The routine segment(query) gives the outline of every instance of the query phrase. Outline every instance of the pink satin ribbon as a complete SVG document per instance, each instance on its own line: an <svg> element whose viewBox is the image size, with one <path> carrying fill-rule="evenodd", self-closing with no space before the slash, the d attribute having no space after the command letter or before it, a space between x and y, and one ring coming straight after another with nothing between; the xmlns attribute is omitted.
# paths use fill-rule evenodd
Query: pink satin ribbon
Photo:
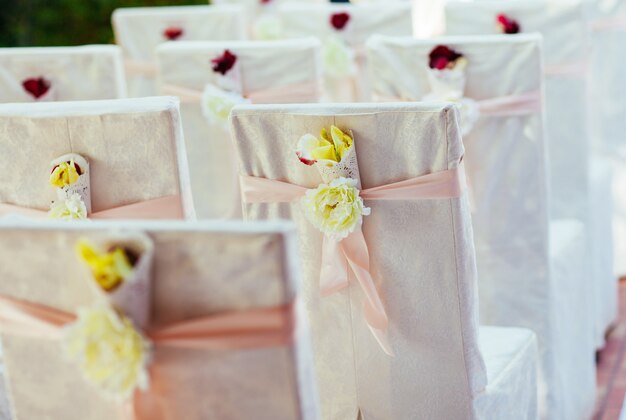
<svg viewBox="0 0 626 420"><path fill-rule="evenodd" d="M499 97L476 101L479 110L482 115L495 116L514 116L531 114L541 112L542 108L542 95L540 91L533 91L524 93ZM377 100L382 101L398 101L402 102L409 101L415 101L409 98L377 93L375 95Z"/></svg>
<svg viewBox="0 0 626 420"><path fill-rule="evenodd" d="M544 72L545 76L554 76L570 78L586 78L588 71L588 67L587 63L578 61L571 62L566 62L555 64L551 64L545 65Z"/></svg>
<svg viewBox="0 0 626 420"><path fill-rule="evenodd" d="M590 24L592 30L597 32L601 31L620 30L626 30L626 16L617 16L613 17L601 18L594 21Z"/></svg>
<svg viewBox="0 0 626 420"><path fill-rule="evenodd" d="M349 285L348 272L349 267L365 295L364 315L370 329L384 351L390 355L394 355L387 338L388 318L370 272L370 261L367 243L361 229L357 229L346 238L338 242L324 236L322 251L322 263L320 275L321 296L327 296L340 290ZM365 200L400 200L453 198L461 196L462 192L460 177L462 173L460 169L451 169L377 187L362 190L359 195ZM308 188L280 181L257 177L241 176L242 202L247 203L273 203L278 202L287 203L296 201L303 197Z"/></svg>
<svg viewBox="0 0 626 420"><path fill-rule="evenodd" d="M150 78L154 78L157 73L157 68L155 64L147 61L143 61L130 59L124 59L124 65L127 75L136 76L141 76Z"/></svg>
<svg viewBox="0 0 626 420"><path fill-rule="evenodd" d="M146 336L156 346L164 346L191 349L216 350L235 350L253 348L279 347L289 345L293 339L295 324L294 304L289 304L281 306L223 313L182 321L147 331ZM75 315L50 307L20 300L4 295L0 295L0 331L4 334L16 335L33 338L58 340L63 337L63 327L77 319ZM150 392L135 391L134 397L124 405L125 420L161 420L164 416L160 404L155 401L167 401L167 395L156 395L167 386L155 386L151 384ZM158 352L151 363L151 367L159 366Z"/></svg>
<svg viewBox="0 0 626 420"><path fill-rule="evenodd" d="M150 200L144 201L117 207L92 213L88 215L88 219L184 219L184 213L179 195L172 195ZM12 214L23 215L28 217L41 218L47 218L48 214L46 211L24 207L6 203L0 203L0 217Z"/></svg>
<svg viewBox="0 0 626 420"><path fill-rule="evenodd" d="M314 83L301 83L264 89L247 93L245 97L253 103L307 102L316 101L319 95L319 87ZM161 87L162 94L178 96L183 103L200 103L203 93L197 90L175 85L166 84Z"/></svg>

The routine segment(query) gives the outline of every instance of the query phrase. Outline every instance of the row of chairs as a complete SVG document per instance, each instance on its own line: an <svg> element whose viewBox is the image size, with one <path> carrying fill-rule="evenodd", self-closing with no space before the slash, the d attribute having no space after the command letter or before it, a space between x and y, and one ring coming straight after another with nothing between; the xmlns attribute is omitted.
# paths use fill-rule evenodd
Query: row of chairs
<svg viewBox="0 0 626 420"><path fill-rule="evenodd" d="M139 214L160 217L241 218L239 175L277 179L312 188L320 183L319 174L303 169L293 152L299 136L334 124L354 132L363 189L456 168L462 158L469 177L473 241L467 230L470 215L463 199L421 201L398 207L398 202L367 202L373 213L365 218L364 233L370 249L372 272L390 318L390 335L395 351L409 358L386 359L363 323L352 325L355 304L343 320L337 316L347 301L363 299L356 284L346 293L318 300L319 234L301 216L297 205L260 203L243 205L245 218L294 217L299 230L304 281L302 295L307 305L323 418L349 418L358 411L367 418L463 418L491 412L520 412L520 418L536 417L532 335L523 330L482 328L478 343L476 292L480 297L480 324L525 327L537 333L539 348L539 407L544 418L586 418L592 413L594 393L593 354L616 315L615 288L610 259L610 169L587 135L588 108L585 38L588 28L581 4L552 6L509 2L506 7L489 1L448 5L448 38L413 40L406 28L407 6L280 5L277 13L292 13L294 28L284 36L315 35L320 38L265 42L241 40L227 31L246 32L232 23L211 38L236 40L187 42L195 26L175 13L198 17L232 12L233 19L249 16L232 6L122 10L114 14L114 28L124 52L112 46L47 49L10 49L0 52L0 71L7 75L9 101L83 100L124 96L126 68L129 87L180 97L181 123L176 102L169 98L69 104L0 105L7 139L0 160L19 181L7 183L0 193L5 213L45 208L54 197L45 181L50 160L69 152L89 157L93 218L134 218L138 214L132 205L174 196L177 203L164 213L159 205ZM224 91L238 93L240 103L299 103L372 97L380 101L452 100L461 104L460 127L451 107L407 104L255 106L235 108L231 126L205 105ZM437 46L445 46L466 59L464 70L450 73L455 80L440 80L428 60ZM329 71L329 32L340 34L342 51L354 59L355 72L337 77ZM476 35L495 31L498 14L515 20L523 31L544 34ZM338 31L330 21L333 14L348 13L348 25ZM176 41L161 45L164 29L183 29ZM236 61L222 74L215 66L228 61L227 51ZM478 292L474 288L473 253L477 252ZM455 235L446 246L439 235L450 228ZM390 384L399 388L398 396L387 396ZM444 395L458 395L454 405ZM602 92L611 98L610 84ZM347 351L357 341L359 350ZM459 353L468 359L459 365ZM408 282L402 288L395 279Z"/></svg>

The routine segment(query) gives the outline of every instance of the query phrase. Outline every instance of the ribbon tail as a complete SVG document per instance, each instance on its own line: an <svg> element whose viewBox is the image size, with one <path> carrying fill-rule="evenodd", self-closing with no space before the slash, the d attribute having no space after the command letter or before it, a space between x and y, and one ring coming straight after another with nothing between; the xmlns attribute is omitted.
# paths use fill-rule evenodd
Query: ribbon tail
<svg viewBox="0 0 626 420"><path fill-rule="evenodd" d="M348 262L343 252L340 252L339 245L341 243L324 236L322 248L322 261L320 275L320 282L321 294L324 298L344 288L349 285L348 276Z"/></svg>
<svg viewBox="0 0 626 420"><path fill-rule="evenodd" d="M393 356L393 352L389 343L387 335L388 319L384 306L376 289L374 281L369 270L369 255L365 239L361 230L354 232L341 242L342 249L350 267L354 274L366 297L363 310L366 321L374 336L382 348L388 355Z"/></svg>

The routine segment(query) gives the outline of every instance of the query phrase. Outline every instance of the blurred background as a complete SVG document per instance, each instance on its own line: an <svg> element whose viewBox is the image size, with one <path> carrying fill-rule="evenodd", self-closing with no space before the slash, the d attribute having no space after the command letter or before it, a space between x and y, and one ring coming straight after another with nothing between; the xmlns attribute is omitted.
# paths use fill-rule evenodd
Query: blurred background
<svg viewBox="0 0 626 420"><path fill-rule="evenodd" d="M0 47L33 46L64 46L101 43L113 43L114 41L110 20L112 11L119 7L207 4L208 0L0 0Z"/></svg>

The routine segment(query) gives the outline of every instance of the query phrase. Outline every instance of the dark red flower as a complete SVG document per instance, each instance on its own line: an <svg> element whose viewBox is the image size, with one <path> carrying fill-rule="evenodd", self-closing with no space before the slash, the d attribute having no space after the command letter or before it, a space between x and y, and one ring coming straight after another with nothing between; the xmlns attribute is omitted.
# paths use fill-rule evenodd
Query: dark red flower
<svg viewBox="0 0 626 420"><path fill-rule="evenodd" d="M222 55L211 60L211 63L213 63L213 68L212 66L213 71L217 72L224 75L236 64L237 56L233 54L228 50L225 50Z"/></svg>
<svg viewBox="0 0 626 420"><path fill-rule="evenodd" d="M182 36L184 32L182 28L178 27L173 26L166 28L163 32L163 36L169 40L175 40Z"/></svg>
<svg viewBox="0 0 626 420"><path fill-rule="evenodd" d="M510 34L514 34L519 33L521 29L519 23L516 21L503 14L499 14L497 17L497 22L501 29L503 33Z"/></svg>
<svg viewBox="0 0 626 420"><path fill-rule="evenodd" d="M23 88L35 98L39 98L47 93L51 86L50 82L42 77L37 78L30 78L23 81L22 84Z"/></svg>
<svg viewBox="0 0 626 420"><path fill-rule="evenodd" d="M261 4L266 4L270 3L271 0L260 0Z"/></svg>
<svg viewBox="0 0 626 420"><path fill-rule="evenodd" d="M338 12L340 13L335 13L331 15L330 20L331 25L337 30L341 30L346 26L350 19L350 15L348 13L344 12Z"/></svg>
<svg viewBox="0 0 626 420"><path fill-rule="evenodd" d="M459 53L444 45L439 45L432 50L429 55L429 68L441 70L447 68L449 64L454 62L463 55Z"/></svg>

